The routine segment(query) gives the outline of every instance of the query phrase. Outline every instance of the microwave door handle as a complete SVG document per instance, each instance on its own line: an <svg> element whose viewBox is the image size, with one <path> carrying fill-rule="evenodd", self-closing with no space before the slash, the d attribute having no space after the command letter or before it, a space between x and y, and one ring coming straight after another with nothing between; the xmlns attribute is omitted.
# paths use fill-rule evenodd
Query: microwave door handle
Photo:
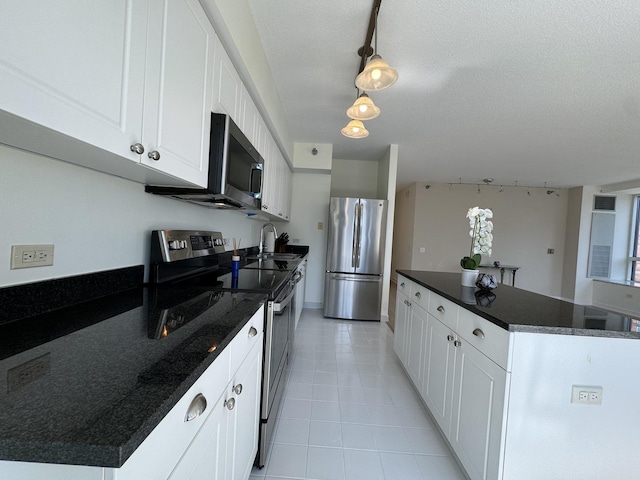
<svg viewBox="0 0 640 480"><path fill-rule="evenodd" d="M252 164L251 169L249 175L249 189L252 190L254 174L257 170L262 171L264 166L260 163L256 163ZM251 191L250 190L251 195L255 197L261 193L260 190L260 186L257 192Z"/></svg>

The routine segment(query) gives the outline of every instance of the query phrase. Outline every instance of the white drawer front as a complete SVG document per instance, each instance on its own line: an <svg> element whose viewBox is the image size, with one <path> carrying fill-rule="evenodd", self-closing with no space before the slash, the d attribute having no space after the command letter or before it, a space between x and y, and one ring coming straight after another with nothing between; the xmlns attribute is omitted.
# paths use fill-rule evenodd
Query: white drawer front
<svg viewBox="0 0 640 480"><path fill-rule="evenodd" d="M457 334L493 361L507 371L508 362L509 340L510 335L508 331L462 308L459 310Z"/></svg>
<svg viewBox="0 0 640 480"><path fill-rule="evenodd" d="M427 311L428 308L430 295L430 291L426 288L414 282L410 282L410 294L409 296L412 302L420 306Z"/></svg>
<svg viewBox="0 0 640 480"><path fill-rule="evenodd" d="M409 296L410 290L410 285L414 282L412 282L405 277L398 275L397 284L397 292L401 292L403 293L407 296Z"/></svg>
<svg viewBox="0 0 640 480"><path fill-rule="evenodd" d="M256 312L239 333L235 336L231 345L231 360L230 369L231 375L234 375L250 351L258 341L262 342L262 336L260 335L264 330L264 304Z"/></svg>
<svg viewBox="0 0 640 480"><path fill-rule="evenodd" d="M427 309L429 313L438 319L453 331L457 331L458 317L458 311L461 310L458 305L433 292L430 292L429 300L429 304Z"/></svg>

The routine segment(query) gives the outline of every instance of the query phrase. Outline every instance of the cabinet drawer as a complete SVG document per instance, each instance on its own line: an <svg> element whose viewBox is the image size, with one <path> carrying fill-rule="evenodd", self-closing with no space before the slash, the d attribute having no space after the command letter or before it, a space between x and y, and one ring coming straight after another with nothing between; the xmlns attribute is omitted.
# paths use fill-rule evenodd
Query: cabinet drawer
<svg viewBox="0 0 640 480"><path fill-rule="evenodd" d="M457 330L458 318L458 311L460 308L454 303L433 292L430 292L429 304L427 308L428 312L455 332Z"/></svg>
<svg viewBox="0 0 640 480"><path fill-rule="evenodd" d="M464 309L460 308L458 319L457 334L493 361L507 371L509 345L510 335L508 331Z"/></svg>
<svg viewBox="0 0 640 480"><path fill-rule="evenodd" d="M264 330L264 304L255 313L243 328L235 337L230 347L231 353L230 371L232 376L235 374L250 351L255 346L257 342L262 342L262 335L260 335Z"/></svg>
<svg viewBox="0 0 640 480"><path fill-rule="evenodd" d="M401 292L403 293L407 296L409 296L410 292L410 285L414 282L412 282L406 278L400 275L398 275L397 284L397 292Z"/></svg>
<svg viewBox="0 0 640 480"><path fill-rule="evenodd" d="M423 308L427 311L429 303L430 293L428 289L414 282L410 282L410 300Z"/></svg>

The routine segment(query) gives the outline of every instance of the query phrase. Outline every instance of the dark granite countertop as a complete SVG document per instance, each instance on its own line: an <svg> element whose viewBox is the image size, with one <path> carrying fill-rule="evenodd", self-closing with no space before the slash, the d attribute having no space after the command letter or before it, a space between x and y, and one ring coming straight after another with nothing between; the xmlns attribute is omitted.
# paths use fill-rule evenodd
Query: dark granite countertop
<svg viewBox="0 0 640 480"><path fill-rule="evenodd" d="M14 308L13 314L0 319L0 377L3 384L0 396L0 459L21 461L120 467L241 329L265 300L264 294L196 291L175 291L173 295L188 303L179 313L186 314L167 321L166 311L153 289L141 287L131 288L131 282L124 282L127 290L110 292L105 296L77 304L77 299L61 301L56 310L27 307ZM17 304L21 303L19 287L0 290L0 305L9 307L8 299ZM92 277L90 289L104 287L107 277ZM74 281L66 279L46 288L74 288ZM24 318L23 312L30 310L38 315ZM32 296L35 286L26 286L26 293ZM141 279L141 267L137 267L136 276ZM216 349L209 354L210 347L215 345ZM191 316L188 309L197 309Z"/></svg>
<svg viewBox="0 0 640 480"><path fill-rule="evenodd" d="M461 273L452 273L406 270L397 270L397 272L468 310L509 331L573 335L629 338L640 339L640 320L590 306L579 305L502 284L488 293L469 287L461 287L460 282Z"/></svg>

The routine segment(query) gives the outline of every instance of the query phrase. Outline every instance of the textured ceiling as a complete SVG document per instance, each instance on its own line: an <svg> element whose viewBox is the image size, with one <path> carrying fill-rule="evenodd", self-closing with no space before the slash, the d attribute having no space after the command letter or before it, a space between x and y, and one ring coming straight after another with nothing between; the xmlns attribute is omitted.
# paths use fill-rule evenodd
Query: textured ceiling
<svg viewBox="0 0 640 480"><path fill-rule="evenodd" d="M398 185L419 181L448 183L460 181L474 183L493 176L495 183L563 187L591 184L598 185L640 179L640 2L636 0L495 0L487 3L474 0L383 0L378 21L378 53L400 73L396 85L370 96L382 111L381 116L364 124L370 132L368 139L347 139L339 133L348 120L345 111L357 97L354 81L360 63L356 51L363 44L373 0L248 0L288 119L294 142L332 143L334 158L378 160L390 143L399 145Z"/></svg>

